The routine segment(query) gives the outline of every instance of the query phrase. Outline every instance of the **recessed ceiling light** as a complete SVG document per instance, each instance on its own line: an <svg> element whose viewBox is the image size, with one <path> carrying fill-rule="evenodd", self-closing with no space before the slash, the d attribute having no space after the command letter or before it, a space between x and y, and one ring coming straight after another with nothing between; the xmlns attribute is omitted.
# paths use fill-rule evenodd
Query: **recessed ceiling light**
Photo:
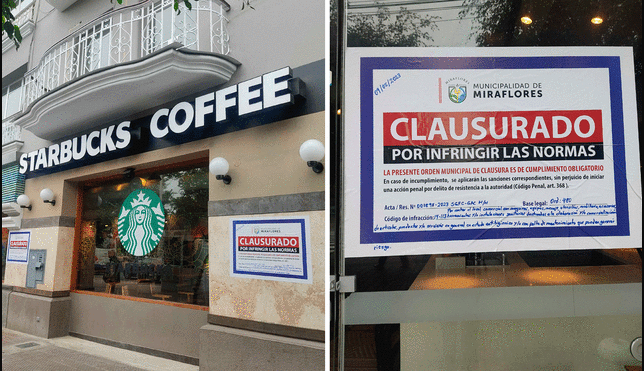
<svg viewBox="0 0 644 371"><path fill-rule="evenodd" d="M521 22L524 24L528 25L532 23L532 19L528 16L525 16L521 17Z"/></svg>
<svg viewBox="0 0 644 371"><path fill-rule="evenodd" d="M603 23L603 18L599 17L595 17L591 19L591 23L598 25L599 24Z"/></svg>

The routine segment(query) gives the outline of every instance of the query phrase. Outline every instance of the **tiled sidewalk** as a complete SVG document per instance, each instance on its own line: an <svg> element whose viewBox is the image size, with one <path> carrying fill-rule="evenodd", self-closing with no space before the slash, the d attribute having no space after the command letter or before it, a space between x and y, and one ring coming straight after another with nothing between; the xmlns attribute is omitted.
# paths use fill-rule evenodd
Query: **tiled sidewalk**
<svg viewBox="0 0 644 371"><path fill-rule="evenodd" d="M73 371L80 370L131 371L158 370L197 371L199 367L101 344L68 336L54 339L45 339L2 328L2 370L14 371Z"/></svg>

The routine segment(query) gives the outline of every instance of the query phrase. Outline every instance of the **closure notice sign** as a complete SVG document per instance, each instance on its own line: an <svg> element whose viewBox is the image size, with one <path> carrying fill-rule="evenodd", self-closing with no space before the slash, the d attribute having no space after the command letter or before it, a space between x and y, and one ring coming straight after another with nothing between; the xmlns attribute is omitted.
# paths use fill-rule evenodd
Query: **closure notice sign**
<svg viewBox="0 0 644 371"><path fill-rule="evenodd" d="M259 218L230 219L231 232L231 257L230 262L231 276L236 277L304 283L308 284L312 283L310 252L310 234L308 216L301 217Z"/></svg>
<svg viewBox="0 0 644 371"><path fill-rule="evenodd" d="M344 225L345 257L466 252L641 247L641 192L638 133L632 50L619 47L533 48L349 48L346 62L345 159L357 158L361 161L344 161L344 210L359 210L359 215L345 212Z"/></svg>
<svg viewBox="0 0 644 371"><path fill-rule="evenodd" d="M28 261L31 232L26 231L26 232L13 231L9 232L7 254L6 258L7 262L20 263L27 263Z"/></svg>

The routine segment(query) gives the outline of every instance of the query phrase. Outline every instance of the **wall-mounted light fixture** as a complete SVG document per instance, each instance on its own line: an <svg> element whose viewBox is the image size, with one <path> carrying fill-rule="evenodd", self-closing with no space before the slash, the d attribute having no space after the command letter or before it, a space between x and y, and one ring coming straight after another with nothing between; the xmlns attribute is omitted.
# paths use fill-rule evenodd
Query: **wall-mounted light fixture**
<svg viewBox="0 0 644 371"><path fill-rule="evenodd" d="M25 208L31 211L32 207L30 204L30 200L28 196L24 194L18 196L16 201L18 205L22 208Z"/></svg>
<svg viewBox="0 0 644 371"><path fill-rule="evenodd" d="M319 140L311 139L304 142L301 146L299 152L302 159L307 162L307 165L312 168L315 173L320 173L323 171L324 167L322 163L320 163L325 153L324 146Z"/></svg>
<svg viewBox="0 0 644 371"><path fill-rule="evenodd" d="M215 175L217 180L222 180L224 184L230 184L232 179L228 173L229 169L229 165L226 159L221 157L217 157L210 161L209 170L211 174Z"/></svg>
<svg viewBox="0 0 644 371"><path fill-rule="evenodd" d="M52 206L56 204L55 203L54 194L52 190L48 188L46 188L42 190L41 189L40 196L44 203L50 203Z"/></svg>

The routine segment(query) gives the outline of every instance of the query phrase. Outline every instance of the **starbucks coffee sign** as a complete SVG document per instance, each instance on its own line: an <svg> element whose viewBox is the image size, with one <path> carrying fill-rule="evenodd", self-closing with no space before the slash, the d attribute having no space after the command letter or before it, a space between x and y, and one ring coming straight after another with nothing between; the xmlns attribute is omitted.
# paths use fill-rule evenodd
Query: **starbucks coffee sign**
<svg viewBox="0 0 644 371"><path fill-rule="evenodd" d="M284 67L237 84L203 94L192 100L179 102L170 107L159 108L152 116L118 123L103 127L21 155L19 161L19 173L31 175L51 173L159 148L167 143L180 144L253 126L286 118L282 116L276 116L272 119L257 119L257 114L274 115L276 108L294 105L296 96L303 94L303 84L299 78L294 78L291 67ZM145 133L152 134L150 139Z"/></svg>
<svg viewBox="0 0 644 371"><path fill-rule="evenodd" d="M118 233L122 244L126 251L135 256L143 256L148 254L157 247L164 230L165 220L164 209L161 201L157 194L150 190L146 189L137 189L128 195L122 205L118 220Z"/></svg>

